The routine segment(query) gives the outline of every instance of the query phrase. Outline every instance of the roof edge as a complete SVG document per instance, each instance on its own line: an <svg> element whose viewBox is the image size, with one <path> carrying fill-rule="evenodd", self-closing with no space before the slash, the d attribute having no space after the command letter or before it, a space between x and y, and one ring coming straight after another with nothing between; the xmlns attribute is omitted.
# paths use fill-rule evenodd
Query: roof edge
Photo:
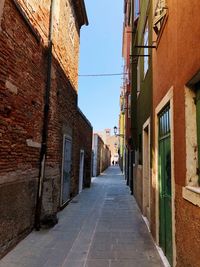
<svg viewBox="0 0 200 267"><path fill-rule="evenodd" d="M79 0L81 1L82 11L84 19L84 25L88 26L89 24L87 13L86 9L85 2L84 0Z"/></svg>

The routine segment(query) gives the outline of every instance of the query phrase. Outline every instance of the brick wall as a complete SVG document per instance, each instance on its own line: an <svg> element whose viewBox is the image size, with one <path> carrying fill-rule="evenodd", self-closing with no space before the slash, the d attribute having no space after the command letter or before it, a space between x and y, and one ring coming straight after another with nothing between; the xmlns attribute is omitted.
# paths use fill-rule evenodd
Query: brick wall
<svg viewBox="0 0 200 267"><path fill-rule="evenodd" d="M0 135L0 231L0 256L33 226L35 201L37 184L41 135L43 112L43 99L45 84L45 75L44 69L45 61L43 55L43 50L29 30L12 2L7 0L5 3L0 34Z"/></svg>
<svg viewBox="0 0 200 267"><path fill-rule="evenodd" d="M25 1L18 1L30 24L26 22L14 3L14 0L5 0L3 12L0 16L0 133L0 250L0 257L4 254L33 228L34 222L39 169L39 163L43 124L44 101L47 71L47 51L46 46L48 27L49 7L50 1L29 1L29 9L32 8L36 11L31 13L25 5ZM90 186L90 165L89 161L91 150L91 127L86 120L80 117L77 105L77 76L79 41L79 31L77 27L75 40L73 48L77 56L71 56L71 47L67 52L63 47L60 39L55 37L55 42L52 67L50 101L49 124L43 200L42 215L56 213L60 207L60 200L63 148L63 135L67 134L72 136L72 158L71 197L78 193L78 183L80 148L84 147L87 155L85 177L85 185ZM66 54L65 62L61 62L61 58L64 53ZM64 32L54 31L58 36ZM67 13L61 19L65 20ZM38 5L42 2L44 6Z"/></svg>

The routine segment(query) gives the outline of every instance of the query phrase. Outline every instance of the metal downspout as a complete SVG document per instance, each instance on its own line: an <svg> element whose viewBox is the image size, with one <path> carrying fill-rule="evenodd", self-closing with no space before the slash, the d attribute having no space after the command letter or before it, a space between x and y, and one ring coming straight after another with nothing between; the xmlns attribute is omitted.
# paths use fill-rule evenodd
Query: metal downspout
<svg viewBox="0 0 200 267"><path fill-rule="evenodd" d="M47 150L48 129L49 119L49 105L50 101L51 79L52 57L52 39L53 27L54 1L56 0L51 0L50 10L49 23L48 47L47 69L47 76L44 105L44 113L43 124L42 137L42 141L40 155L40 160L38 184L37 195L36 203L35 220L35 226L36 230L40 230L41 225L40 222L41 212L43 193L43 187L45 172L45 165Z"/></svg>

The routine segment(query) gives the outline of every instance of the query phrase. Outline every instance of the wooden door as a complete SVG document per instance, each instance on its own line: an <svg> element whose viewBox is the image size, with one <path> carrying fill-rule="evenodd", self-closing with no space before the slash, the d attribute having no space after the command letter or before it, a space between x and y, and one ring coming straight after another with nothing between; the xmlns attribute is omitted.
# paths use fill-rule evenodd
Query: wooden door
<svg viewBox="0 0 200 267"><path fill-rule="evenodd" d="M71 175L71 168L72 160L71 162L72 148L72 141L67 138L64 138L63 164L62 179L61 187L62 193L61 205L65 204L70 198L70 193Z"/></svg>
<svg viewBox="0 0 200 267"><path fill-rule="evenodd" d="M150 223L150 185L151 187L150 180L150 128L149 130L150 126L149 123L143 130L143 213L146 218L147 216L147 218Z"/></svg>
<svg viewBox="0 0 200 267"><path fill-rule="evenodd" d="M84 168L84 150L81 150L80 153L80 160L79 175L79 194L82 190L83 188L83 184Z"/></svg>
<svg viewBox="0 0 200 267"><path fill-rule="evenodd" d="M159 218L160 222L159 237L160 246L168 259L169 263L172 264L173 253L172 248L172 212L171 189L171 146L170 123L170 108L168 105L159 115L159 214L160 214Z"/></svg>

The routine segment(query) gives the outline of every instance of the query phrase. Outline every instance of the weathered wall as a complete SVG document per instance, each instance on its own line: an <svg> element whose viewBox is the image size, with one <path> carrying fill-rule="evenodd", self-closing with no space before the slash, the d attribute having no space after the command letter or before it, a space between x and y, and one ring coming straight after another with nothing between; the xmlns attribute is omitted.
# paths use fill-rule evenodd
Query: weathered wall
<svg viewBox="0 0 200 267"><path fill-rule="evenodd" d="M110 165L111 153L108 146L104 144L101 148L102 150L101 166L101 172L102 172L107 169Z"/></svg>
<svg viewBox="0 0 200 267"><path fill-rule="evenodd" d="M93 162L94 169L93 174L97 176L107 168L110 166L111 153L109 149L104 143L100 136L98 134L94 134L93 137L93 149L94 153Z"/></svg>
<svg viewBox="0 0 200 267"><path fill-rule="evenodd" d="M62 67L66 75L70 80L73 86L77 91L78 85L78 70L79 48L79 36L80 32L77 20L76 19L75 11L73 9L71 0L55 0L54 3L53 30L53 49L54 57L59 63ZM25 13L26 13L31 22L31 23L41 36L44 46L48 45L47 41L48 37L49 25L49 13L51 0L32 0L26 1L22 0L18 0ZM72 22L70 27L70 18Z"/></svg>
<svg viewBox="0 0 200 267"><path fill-rule="evenodd" d="M111 152L111 164L113 160L118 161L119 155L118 156L119 141L119 137L114 135L107 138L107 145L108 147Z"/></svg>
<svg viewBox="0 0 200 267"><path fill-rule="evenodd" d="M46 51L50 1L29 1L29 7L23 5L28 1L18 1L31 24L27 24L17 9L13 0L6 0L2 14L0 13L0 121L0 228L0 257L23 236L33 228L35 213L35 208L39 170L39 163L43 122L44 99L47 70L47 51ZM51 214L57 212L60 206L60 190L62 167L63 137L64 133L72 136L72 158L71 197L78 193L79 164L80 150L83 146L86 152L85 187L90 185L90 176L89 171L90 167L91 127L79 114L77 107L77 76L79 41L79 30L77 29L75 35L73 48L76 55L72 55L72 47L65 45L65 38L61 39L54 37L55 43L52 67L52 81L50 97L49 129L48 136L42 214ZM67 16L67 9L63 8L59 24L62 30L58 32L54 26L55 34L62 35L67 35L62 26ZM34 12L29 12L33 8Z"/></svg>
<svg viewBox="0 0 200 267"><path fill-rule="evenodd" d="M132 98L132 103L133 107L132 112L132 128L133 144L135 156L134 168L133 175L133 180L134 194L139 205L142 211L143 203L143 177L142 173L143 163L143 148L144 144L143 135L143 127L148 118L151 120L152 114L152 52L152 48L148 48L148 53L144 51L144 48L138 48L134 46L144 46L144 31L147 25L148 27L148 45L151 46L152 44L152 2L146 1L141 1L140 9L140 13L138 21L134 24L135 30L133 52L133 54L137 54L141 55L148 54L148 68L146 74L144 72L144 63L145 57L141 57L133 58L132 73L133 71ZM151 135L151 125L149 134ZM148 177L150 181L152 177Z"/></svg>
<svg viewBox="0 0 200 267"><path fill-rule="evenodd" d="M35 200L37 184L39 158L43 112L43 97L45 85L44 67L45 63L42 47L37 42L20 16L12 2L7 0L5 4L2 20L0 35L0 133L0 229L0 256L24 234L24 232L29 231L33 225Z"/></svg>
<svg viewBox="0 0 200 267"><path fill-rule="evenodd" d="M164 96L173 85L173 91L174 95L173 99L174 103L174 116L172 119L174 123L174 152L174 163L175 185L175 213L177 266L186 267L196 267L200 265L199 249L200 231L200 212L199 207L194 206L193 204L183 199L182 192L182 187L186 185L186 156L185 115L185 85L200 68L200 47L198 44L200 27L198 11L200 7L200 2L196 0L192 2L188 0L183 1L179 0L167 0L169 13L167 21L159 43L153 57L154 65L154 81L153 79L154 89L153 104L154 110Z"/></svg>

